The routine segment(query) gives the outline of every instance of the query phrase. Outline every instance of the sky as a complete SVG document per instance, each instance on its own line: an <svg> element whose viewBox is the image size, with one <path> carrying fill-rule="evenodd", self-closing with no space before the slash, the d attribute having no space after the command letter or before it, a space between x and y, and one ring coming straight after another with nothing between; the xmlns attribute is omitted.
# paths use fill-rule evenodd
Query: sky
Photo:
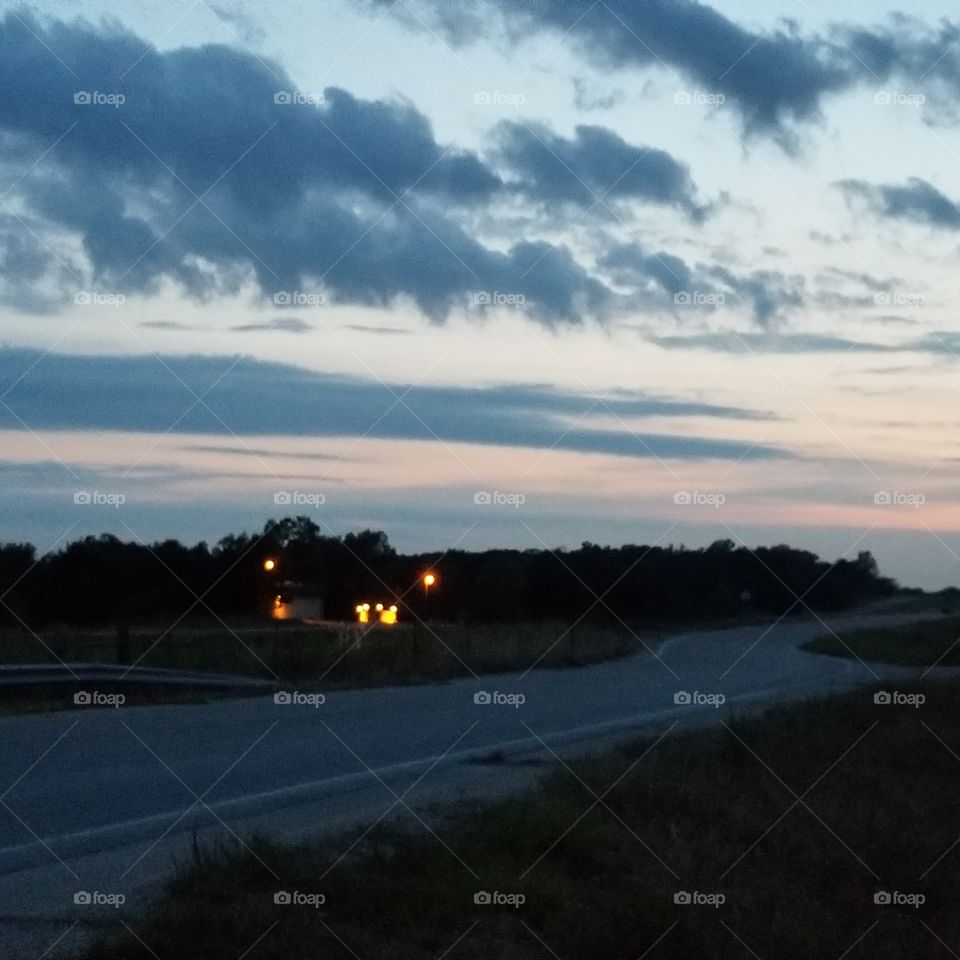
<svg viewBox="0 0 960 960"><path fill-rule="evenodd" d="M41 552L104 530L128 540L215 540L283 515L307 514L328 534L383 528L399 550L575 547L582 542L704 545L722 537L748 546L786 542L834 559L869 549L905 585L937 588L960 583L960 421L956 401L960 329L953 312L960 219L960 20L944 3L774 2L411 0L76 2L0 5L0 540L33 542Z"/></svg>

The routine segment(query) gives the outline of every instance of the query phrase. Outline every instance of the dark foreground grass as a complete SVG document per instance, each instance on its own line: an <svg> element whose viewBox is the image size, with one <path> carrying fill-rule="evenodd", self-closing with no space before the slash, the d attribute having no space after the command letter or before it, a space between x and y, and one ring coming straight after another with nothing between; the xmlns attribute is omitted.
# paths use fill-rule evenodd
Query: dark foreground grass
<svg viewBox="0 0 960 960"><path fill-rule="evenodd" d="M619 624L520 622L504 624L402 624L392 627L324 623L316 625L293 623L180 628L170 631L145 627L130 630L129 659L135 665L229 673L278 681L316 682L331 685L376 685L436 680L526 668L535 663L544 666L577 666L627 655L657 642L653 632L633 632ZM118 662L116 632L59 628L39 635L17 630L0 632L0 663L49 662Z"/></svg>
<svg viewBox="0 0 960 960"><path fill-rule="evenodd" d="M804 649L815 653L877 661L907 666L960 666L960 618L951 617L944 619L885 628L871 629L842 635L839 639L831 634L805 644Z"/></svg>
<svg viewBox="0 0 960 960"><path fill-rule="evenodd" d="M131 921L135 935L91 948L86 960L280 960L303 958L435 960L439 958L561 958L565 960L757 958L764 960L947 958L960 954L960 846L956 798L960 791L960 684L927 685L922 708L874 705L872 690L782 710L711 731L647 740L551 777L533 795L500 803L441 831L441 837L376 830L339 861L351 838L325 846L255 842L253 854L238 848L207 853L179 874L149 915ZM277 891L325 897L319 906L274 903ZM474 903L478 891L525 897L522 905ZM674 903L680 892L726 898L720 906ZM879 891L904 902L875 903ZM923 896L920 907L902 899Z"/></svg>

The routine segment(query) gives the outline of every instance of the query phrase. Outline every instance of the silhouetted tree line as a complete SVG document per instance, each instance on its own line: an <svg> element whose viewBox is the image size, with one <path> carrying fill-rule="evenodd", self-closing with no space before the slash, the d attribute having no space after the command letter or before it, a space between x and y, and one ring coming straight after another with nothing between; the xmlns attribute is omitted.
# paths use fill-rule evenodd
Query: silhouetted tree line
<svg viewBox="0 0 960 960"><path fill-rule="evenodd" d="M577 619L647 623L673 622L754 611L776 615L803 610L831 611L895 593L896 583L881 576L869 551L831 565L808 552L781 545L750 550L725 539L701 549L631 545L604 547L586 542L577 550L496 550L413 555L398 555L383 532L369 530L340 537L325 536L308 517L268 521L261 533L226 536L211 548L205 542L189 547L173 539L151 544L124 542L112 535L88 536L40 558L31 544L0 544L0 616L7 624L19 622L35 629L51 624L98 625L236 617L267 616L273 596L319 589L329 619L351 619L357 602L399 602L402 615L456 620ZM423 589L422 576L430 569L439 580L429 594ZM267 558L276 559L274 571L263 570Z"/></svg>

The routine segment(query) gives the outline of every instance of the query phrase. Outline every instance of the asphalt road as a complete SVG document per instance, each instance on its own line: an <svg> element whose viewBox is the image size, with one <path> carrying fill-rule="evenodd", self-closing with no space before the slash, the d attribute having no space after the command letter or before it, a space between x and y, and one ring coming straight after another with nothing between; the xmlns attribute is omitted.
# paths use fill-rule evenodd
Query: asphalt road
<svg viewBox="0 0 960 960"><path fill-rule="evenodd" d="M359 789L372 783L448 766L493 752L528 749L540 739L555 745L654 720L717 710L710 699L722 694L728 704L773 699L803 690L813 693L861 681L880 680L880 667L803 653L798 645L827 629L815 620L683 635L669 639L657 652L578 669L542 670L434 685L328 692L324 703L302 702L276 703L272 696L194 705L78 709L54 714L17 716L0 720L0 876L140 841L149 841L214 822L227 822L276 810L279 823L284 809L325 796ZM830 622L835 630L917 617L856 616ZM691 704L675 703L675 693L689 692ZM484 691L491 702L476 702L475 695Z"/></svg>

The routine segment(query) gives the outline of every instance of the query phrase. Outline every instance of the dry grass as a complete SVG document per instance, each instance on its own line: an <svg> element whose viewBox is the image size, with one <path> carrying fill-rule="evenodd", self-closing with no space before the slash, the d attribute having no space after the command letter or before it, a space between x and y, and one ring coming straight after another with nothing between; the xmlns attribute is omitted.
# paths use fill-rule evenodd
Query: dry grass
<svg viewBox="0 0 960 960"><path fill-rule="evenodd" d="M945 619L886 628L877 628L846 634L838 638L832 635L819 638L806 644L804 649L816 653L890 663L906 666L955 666L960 664L960 619L953 617Z"/></svg>
<svg viewBox="0 0 960 960"><path fill-rule="evenodd" d="M182 871L149 915L136 921L137 936L92 948L86 960L285 960L295 957L433 960L437 957L596 960L675 958L808 960L812 957L882 960L955 957L960 937L960 867L955 801L960 785L960 684L924 686L927 702L920 710L875 705L870 691L780 710L721 729L641 743L551 778L532 796L499 803L445 832L443 846L431 837L380 830L361 845L357 855L329 869L350 838L328 846L256 842L258 859L239 849L210 852ZM324 894L322 907L275 905L276 890ZM521 893L527 901L519 907L474 905L475 892ZM676 891L724 894L721 907L675 905ZM921 907L875 904L878 890L926 897Z"/></svg>
<svg viewBox="0 0 960 960"><path fill-rule="evenodd" d="M579 624L571 629L561 623L469 624L401 624L391 627L324 624L313 626L282 622L279 626L239 624L226 627L180 629L167 633L157 629L132 629L130 637L130 660L142 666L192 669L306 683L369 685L435 680L525 668L536 662L544 666L576 666L630 654L656 641L652 635L636 635L623 628ZM117 662L117 640L114 632L57 629L45 632L38 639L21 630L0 633L0 663L47 662Z"/></svg>

